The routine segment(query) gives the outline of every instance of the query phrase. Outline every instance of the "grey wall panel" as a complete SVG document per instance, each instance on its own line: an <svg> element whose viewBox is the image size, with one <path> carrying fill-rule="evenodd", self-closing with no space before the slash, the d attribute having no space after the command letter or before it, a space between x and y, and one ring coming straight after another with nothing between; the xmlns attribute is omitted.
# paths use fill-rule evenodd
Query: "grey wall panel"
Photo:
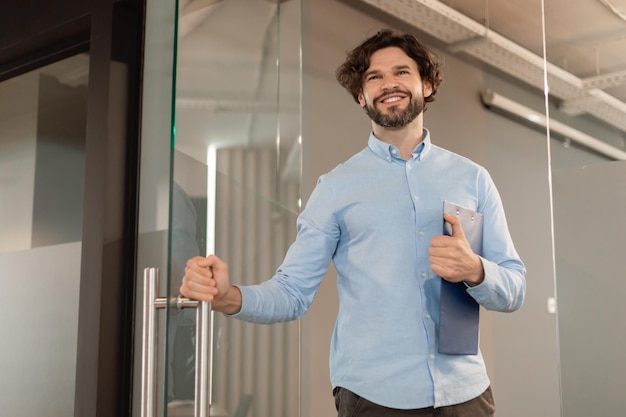
<svg viewBox="0 0 626 417"><path fill-rule="evenodd" d="M623 355L626 350L626 309L623 304L626 293L626 260L622 253L626 243L626 225L621 220L622 214L626 209L626 162L607 162L576 168L556 170L553 175L555 203L555 223L559 336L560 340L563 410L566 417L623 415L626 405L624 390L626 383L626 362Z"/></svg>

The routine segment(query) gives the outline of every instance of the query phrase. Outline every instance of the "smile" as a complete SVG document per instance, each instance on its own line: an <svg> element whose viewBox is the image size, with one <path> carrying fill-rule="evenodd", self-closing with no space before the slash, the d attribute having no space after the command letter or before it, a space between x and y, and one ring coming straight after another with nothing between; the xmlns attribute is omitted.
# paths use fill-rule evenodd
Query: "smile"
<svg viewBox="0 0 626 417"><path fill-rule="evenodd" d="M392 103L400 100L404 97L393 96L395 97L390 97L383 100L380 102L387 103Z"/></svg>
<svg viewBox="0 0 626 417"><path fill-rule="evenodd" d="M387 94L386 96L381 99L378 100L379 103L384 104L393 104L407 97L407 95L405 94L400 94L396 92L392 94Z"/></svg>

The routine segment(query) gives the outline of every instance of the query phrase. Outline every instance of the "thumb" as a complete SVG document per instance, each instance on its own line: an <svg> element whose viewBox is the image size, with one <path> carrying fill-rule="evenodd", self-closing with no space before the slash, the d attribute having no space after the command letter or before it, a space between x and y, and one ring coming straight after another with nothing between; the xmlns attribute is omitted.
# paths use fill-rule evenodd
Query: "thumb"
<svg viewBox="0 0 626 417"><path fill-rule="evenodd" d="M465 237L465 236L461 223L460 218L457 216L452 215L448 213L444 213L444 220L448 222L451 226L452 230L452 236L455 237Z"/></svg>

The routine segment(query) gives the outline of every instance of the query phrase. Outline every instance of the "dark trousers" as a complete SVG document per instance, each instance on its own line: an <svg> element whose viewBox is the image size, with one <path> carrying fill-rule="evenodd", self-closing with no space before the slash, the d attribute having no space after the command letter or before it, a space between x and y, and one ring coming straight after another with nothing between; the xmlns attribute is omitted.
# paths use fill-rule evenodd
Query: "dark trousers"
<svg viewBox="0 0 626 417"><path fill-rule="evenodd" d="M478 397L463 403L454 405L435 408L431 407L408 410L388 408L373 403L363 398L344 388L336 387L333 392L335 399L335 404L338 411L338 417L405 417L409 416L416 417L493 417L495 412L495 407L491 387L490 387Z"/></svg>

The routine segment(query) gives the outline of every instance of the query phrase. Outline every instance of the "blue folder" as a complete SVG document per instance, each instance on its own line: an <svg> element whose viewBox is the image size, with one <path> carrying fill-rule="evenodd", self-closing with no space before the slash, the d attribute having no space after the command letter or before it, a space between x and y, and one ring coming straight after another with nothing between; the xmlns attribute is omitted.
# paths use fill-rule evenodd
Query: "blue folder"
<svg viewBox="0 0 626 417"><path fill-rule="evenodd" d="M454 355L474 355L478 353L479 326L479 304L467 292L467 286L464 282L454 283L441 279L440 317L439 326L439 344L438 349L440 353ZM481 256L482 250L483 220L482 215L472 210L463 207L457 204L444 201L444 212L458 216L461 221L461 225L472 250ZM444 234L451 235L450 225L444 222Z"/></svg>

